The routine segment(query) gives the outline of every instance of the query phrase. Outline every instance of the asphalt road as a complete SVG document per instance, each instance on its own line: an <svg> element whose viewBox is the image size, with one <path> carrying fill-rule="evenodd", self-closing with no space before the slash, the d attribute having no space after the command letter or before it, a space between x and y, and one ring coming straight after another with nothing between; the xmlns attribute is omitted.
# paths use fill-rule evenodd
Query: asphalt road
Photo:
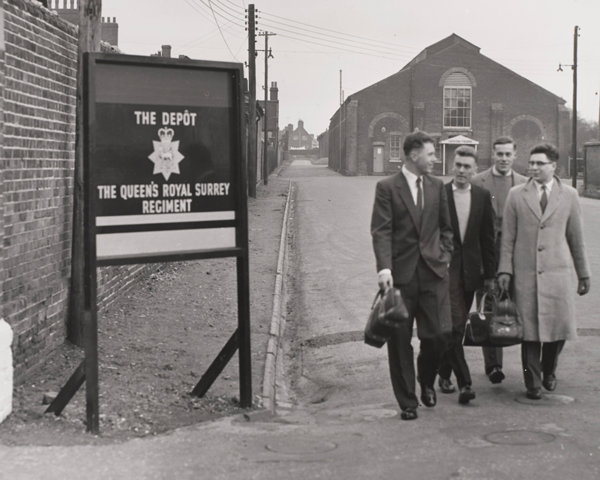
<svg viewBox="0 0 600 480"><path fill-rule="evenodd" d="M178 430L171 434L102 447L0 447L0 479L171 479L175 478L228 479L470 479L474 480L557 479L597 480L600 476L600 321L600 280L600 224L595 220L600 213L600 201L582 199L590 258L594 274L591 293L577 302L581 340L566 344L558 371L559 384L555 393L536 403L524 400L519 347L508 348L505 355L506 381L493 387L484 375L480 349L469 349L467 353L477 398L467 406L458 405L457 395L439 395L436 408L420 407L418 421L400 422L387 371L386 351L366 346L362 341L362 329L378 286L368 226L377 177L343 177L323 167L299 163L285 169L281 174L296 183L297 195L293 214L296 242L291 274L295 277L298 296L287 321L294 324L299 345L295 359L300 374L293 387L297 407L279 409L275 419L262 412L243 418L231 418Z"/></svg>

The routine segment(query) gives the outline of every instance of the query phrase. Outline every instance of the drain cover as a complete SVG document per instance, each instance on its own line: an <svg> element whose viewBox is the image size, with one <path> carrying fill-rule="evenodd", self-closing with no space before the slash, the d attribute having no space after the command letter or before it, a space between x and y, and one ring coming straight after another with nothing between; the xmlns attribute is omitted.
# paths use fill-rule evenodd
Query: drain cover
<svg viewBox="0 0 600 480"><path fill-rule="evenodd" d="M532 400L523 395L515 398L516 401L523 404L539 406L549 406L566 405L574 402L576 400L571 397L563 395L549 394L543 394L541 399L537 400Z"/></svg>
<svg viewBox="0 0 600 480"><path fill-rule="evenodd" d="M333 450L337 448L337 444L331 442L318 440L311 437L298 437L294 438L279 438L276 443L268 444L265 446L268 451L279 453L297 455L305 455L325 453Z"/></svg>
<svg viewBox="0 0 600 480"><path fill-rule="evenodd" d="M496 432L489 434L484 437L488 442L501 445L537 445L549 443L555 440L555 436L551 434L542 432L522 430L513 430L509 431Z"/></svg>

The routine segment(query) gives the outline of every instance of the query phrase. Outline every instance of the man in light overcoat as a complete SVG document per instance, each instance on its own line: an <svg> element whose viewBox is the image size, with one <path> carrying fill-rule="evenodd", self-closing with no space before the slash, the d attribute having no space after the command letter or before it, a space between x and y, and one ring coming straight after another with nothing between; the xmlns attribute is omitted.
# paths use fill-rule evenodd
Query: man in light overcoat
<svg viewBox="0 0 600 480"><path fill-rule="evenodd" d="M510 188L527 182L527 177L521 175L513 170L512 166L517 156L517 149L515 141L511 137L503 136L494 140L492 147L492 157L493 163L492 167L474 176L471 184L482 187L490 192L492 199L492 205L496 216L495 229L496 234L495 243L496 259L500 257L500 250L504 207ZM505 376L502 370L503 364L503 352L502 347L482 347L486 374L493 384L501 383ZM477 295L478 302L483 292Z"/></svg>
<svg viewBox="0 0 600 480"><path fill-rule="evenodd" d="M575 290L580 295L586 294L590 287L590 270L587 258L582 225L582 219L577 190L567 185L563 185L558 177L554 176L559 153L555 146L541 143L532 149L529 164L532 179L510 190L504 210L503 229L498 281L500 288L508 291L510 283L514 282L515 301L524 324L524 341L522 345L522 362L527 398L541 399L541 386L552 392L557 386L556 371L559 356L566 340L576 339ZM578 277L578 285L574 284L573 269Z"/></svg>

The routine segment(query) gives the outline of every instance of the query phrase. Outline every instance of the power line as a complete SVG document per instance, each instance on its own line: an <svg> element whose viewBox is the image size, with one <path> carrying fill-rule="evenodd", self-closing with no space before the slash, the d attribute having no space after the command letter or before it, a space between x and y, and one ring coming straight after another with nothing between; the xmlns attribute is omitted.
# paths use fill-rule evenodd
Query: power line
<svg viewBox="0 0 600 480"><path fill-rule="evenodd" d="M356 40L349 39L345 39L341 37L324 33L316 32L312 30L287 24L283 22L279 22L276 20L266 20L267 22L271 22L286 26L292 28L312 33L321 36L334 38L345 42L352 42L360 45L361 44L366 45L372 47L377 47L381 48L381 45L377 45L372 43L368 43ZM394 46L393 50L407 54L412 54L402 49L396 48ZM377 40L368 40L371 42L377 42ZM277 28L272 25L270 26L273 28ZM322 39L325 41L330 41L326 39Z"/></svg>
<svg viewBox="0 0 600 480"><path fill-rule="evenodd" d="M314 28L351 37L375 42L396 47L403 47L411 51L418 51L413 47L402 45L398 45L393 43L380 41L341 32L321 27L320 27L290 19L265 12L260 11L265 15L272 17L277 18L284 20L289 21Z"/></svg>
<svg viewBox="0 0 600 480"><path fill-rule="evenodd" d="M208 0L211 10L212 13L220 33L229 51L234 59L239 62L239 61L233 53L228 44L224 36L218 21L213 10L211 0Z"/></svg>

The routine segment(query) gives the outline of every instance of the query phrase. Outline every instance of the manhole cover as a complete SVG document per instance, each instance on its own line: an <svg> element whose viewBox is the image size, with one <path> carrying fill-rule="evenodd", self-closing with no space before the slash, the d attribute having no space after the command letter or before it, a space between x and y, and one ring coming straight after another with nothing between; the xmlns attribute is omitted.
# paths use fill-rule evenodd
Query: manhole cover
<svg viewBox="0 0 600 480"><path fill-rule="evenodd" d="M555 436L551 434L542 432L522 430L514 430L510 431L506 431L496 432L489 434L484 437L488 442L501 445L537 445L549 443L555 440Z"/></svg>
<svg viewBox="0 0 600 480"><path fill-rule="evenodd" d="M337 448L337 444L331 442L318 440L311 437L298 437L294 438L279 438L276 443L270 443L265 446L267 450L278 453L297 455L304 455L325 453L333 450Z"/></svg>
<svg viewBox="0 0 600 480"><path fill-rule="evenodd" d="M533 400L528 398L524 395L515 398L516 401L523 404L538 406L549 406L566 405L575 402L575 398L563 395L549 394L543 394L541 399L537 400Z"/></svg>

